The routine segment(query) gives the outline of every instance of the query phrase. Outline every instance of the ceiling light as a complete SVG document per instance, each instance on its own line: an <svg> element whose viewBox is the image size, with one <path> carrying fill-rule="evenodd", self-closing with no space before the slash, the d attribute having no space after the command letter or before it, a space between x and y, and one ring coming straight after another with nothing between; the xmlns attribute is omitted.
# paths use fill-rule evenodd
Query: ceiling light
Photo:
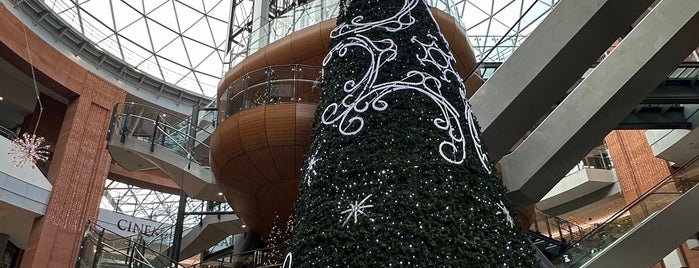
<svg viewBox="0 0 699 268"><path fill-rule="evenodd" d="M4 100L4 97L0 96L0 101Z"/></svg>
<svg viewBox="0 0 699 268"><path fill-rule="evenodd" d="M221 192L218 193L219 196L222 196L224 194ZM1 98L1 97L0 97ZM0 100L1 100L1 99Z"/></svg>

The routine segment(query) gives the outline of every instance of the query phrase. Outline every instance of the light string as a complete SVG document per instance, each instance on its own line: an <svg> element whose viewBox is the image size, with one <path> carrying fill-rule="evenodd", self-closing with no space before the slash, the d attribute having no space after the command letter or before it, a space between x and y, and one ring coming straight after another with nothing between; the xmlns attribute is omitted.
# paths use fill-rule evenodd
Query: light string
<svg viewBox="0 0 699 268"><path fill-rule="evenodd" d="M13 147L8 154L12 156L12 160L16 167L21 167L26 163L28 163L32 169L36 168L37 161L47 161L49 157L50 153L48 150L50 146L45 144L45 137L36 137L36 132L40 123L44 108L40 98L40 94L38 88L31 50L29 44L27 32L26 26L23 30L26 47L30 65L34 91L39 107L39 112L35 126L30 137L27 131L20 137L15 138L12 142Z"/></svg>

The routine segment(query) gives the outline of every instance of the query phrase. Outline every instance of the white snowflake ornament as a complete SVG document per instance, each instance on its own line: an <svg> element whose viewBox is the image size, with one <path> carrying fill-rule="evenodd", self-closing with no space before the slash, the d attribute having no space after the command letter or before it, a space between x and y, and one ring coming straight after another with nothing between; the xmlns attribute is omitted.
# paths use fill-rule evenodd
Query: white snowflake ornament
<svg viewBox="0 0 699 268"><path fill-rule="evenodd" d="M49 157L49 145L44 144L46 138L36 136L35 134L29 135L28 133L24 133L21 138L14 139L12 143L12 149L8 154L12 156L12 160L16 167L21 167L28 162L31 168L36 168L37 161L47 161Z"/></svg>
<svg viewBox="0 0 699 268"><path fill-rule="evenodd" d="M367 214L363 212L365 208L371 208L375 206L373 205L364 205L364 203L373 195L371 194L370 194L361 201L355 201L354 203L350 203L348 209L341 212L341 214L347 214L347 218L344 221L342 225L344 227L348 222L352 217L354 219L354 223L357 223L357 218L358 214L366 215Z"/></svg>
<svg viewBox="0 0 699 268"><path fill-rule="evenodd" d="M495 205L501 210L496 213L498 215L504 215L506 219L510 226L510 227L514 227L514 221L510 214L509 210L506 207L502 201Z"/></svg>

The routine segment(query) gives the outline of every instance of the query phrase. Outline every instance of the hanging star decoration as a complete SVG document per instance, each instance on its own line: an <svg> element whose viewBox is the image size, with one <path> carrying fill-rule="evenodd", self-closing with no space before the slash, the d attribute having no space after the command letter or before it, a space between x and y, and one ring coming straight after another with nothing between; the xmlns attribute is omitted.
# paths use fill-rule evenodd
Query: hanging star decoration
<svg viewBox="0 0 699 268"><path fill-rule="evenodd" d="M44 137L39 137L33 134L24 133L21 138L19 137L12 141L13 146L9 154L12 155L12 160L16 167L22 167L25 163L29 164L32 169L36 168L37 161L47 161L49 157L49 145L44 144L45 140Z"/></svg>
<svg viewBox="0 0 699 268"><path fill-rule="evenodd" d="M498 215L505 215L505 217L507 221L511 227L514 227L514 222L512 217L511 216L509 211L506 207L502 201L499 201L501 202L495 205L501 210L496 213Z"/></svg>
<svg viewBox="0 0 699 268"><path fill-rule="evenodd" d="M374 205L364 205L364 204L372 195L373 194L369 194L369 195L359 202L355 201L354 203L350 203L349 208L349 209L342 211L341 214L347 214L347 216L342 225L344 227L349 221L352 217L354 219L354 223L357 223L357 218L358 214L366 215L368 214L364 213L364 209L374 207Z"/></svg>

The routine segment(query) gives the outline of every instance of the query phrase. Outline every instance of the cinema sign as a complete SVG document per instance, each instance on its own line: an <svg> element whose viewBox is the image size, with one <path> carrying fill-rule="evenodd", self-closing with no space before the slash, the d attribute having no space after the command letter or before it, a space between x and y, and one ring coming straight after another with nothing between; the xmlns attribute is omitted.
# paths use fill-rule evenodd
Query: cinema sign
<svg viewBox="0 0 699 268"><path fill-rule="evenodd" d="M168 229L169 225L164 224L156 221L134 217L127 215L107 210L101 209L98 216L98 225L110 231L125 237L132 236L140 234L146 237L150 237L155 236L164 230Z"/></svg>

